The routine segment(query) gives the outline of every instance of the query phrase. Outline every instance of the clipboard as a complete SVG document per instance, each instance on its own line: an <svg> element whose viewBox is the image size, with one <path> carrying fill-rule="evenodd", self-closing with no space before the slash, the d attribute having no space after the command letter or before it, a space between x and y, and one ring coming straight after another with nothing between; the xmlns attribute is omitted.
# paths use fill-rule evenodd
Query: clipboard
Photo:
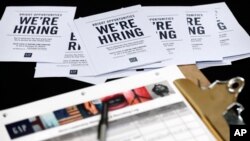
<svg viewBox="0 0 250 141"><path fill-rule="evenodd" d="M240 115L244 108L240 103L237 103L237 97L239 93L240 93L244 86L244 79L240 77L236 77L226 81L216 81L206 88L199 86L195 85L191 80L187 79L179 79L174 81L174 83L179 90L182 94L187 100L196 112L207 127L215 137L218 141L230 141L229 124L244 124L244 122ZM237 111L234 111L233 108L234 106L238 106Z"/></svg>
<svg viewBox="0 0 250 141"><path fill-rule="evenodd" d="M124 108L119 114L115 113L109 117L114 117L116 114L116 120L156 109L161 107L165 109L166 112L171 111L172 107L177 103L183 103L194 119L200 125L199 131L202 129L206 138L211 137L213 133L213 139L222 140L228 140L227 136L229 133L227 129L229 129L226 121L224 121L225 128L215 126L216 121L211 120L209 112L211 111L204 110L207 106L202 107L200 101L200 100L204 100L206 105L214 103L206 99L214 99L209 97L212 92L223 92L224 95L218 98L217 95L213 98L221 101L228 98L222 97L226 94L231 94L228 88L233 88L237 94L236 95L232 94L229 99L228 103L230 106L222 108L222 110L218 110L219 114L215 113L215 120L216 119L224 114L219 112L227 109L236 102L236 97L243 87L237 87L238 89L233 85L236 82L240 85L237 86L244 86L244 83L240 83L242 79L232 79L240 81L220 81L214 83L208 88L203 89L192 83L190 80L186 79L176 66L170 66L172 67L165 68L128 78L122 79L105 84L77 90L51 98L24 105L18 108L8 109L0 112L1 116L0 129L3 140L7 140L24 137L25 140L43 140L66 134L62 132L58 133L63 128L56 128L62 125L56 124L43 130L38 130L35 132L20 132L26 134L19 134L12 136L12 132L7 131L12 131L13 127L18 127L28 122L29 127L31 127L30 119L34 119L34 117L42 117L45 115L53 115L57 111L71 110L75 111L76 107L90 101L103 100L108 98L112 95L115 98L119 97L124 100L124 95L120 94L134 89L141 90L145 88L152 90L153 86L158 83L163 84L168 87L168 94L163 97L155 95L155 101L153 97L148 104L141 107L142 110L138 110L138 107L134 107L134 103L130 104L132 108L129 108L129 105L122 102L122 106L115 110L128 106L128 108ZM69 125L63 127L64 131L81 130L89 128L90 124L94 127L98 124L96 119L94 117L84 121L80 126L77 124L73 124L74 121L79 121L82 119L73 120L67 124ZM175 121L176 124L171 124L174 122L166 122L173 125L167 128L167 130L177 125L181 125L186 122ZM158 113L162 113L162 108L154 114L150 114L146 113L146 115L154 115ZM167 114L164 114L166 121L169 121L170 118L167 118ZM190 126L185 127L186 131L190 130ZM176 116L172 117L173 120L180 116ZM53 120L60 123L59 119ZM201 119L205 123L201 124ZM39 137L39 132L43 134ZM173 87L175 83L177 87ZM200 94L202 96L195 97ZM51 106L47 106L49 102ZM214 108L206 108L212 110ZM183 127L179 128L183 131ZM225 84L230 84L229 87ZM184 101L183 94L186 100ZM222 122L219 119L218 123ZM126 126L129 123L125 122ZM190 104L186 105L188 101ZM146 117L144 115L139 117ZM64 118L61 122L65 121ZM193 109L189 106L193 106ZM41 110L35 110L39 108ZM207 128L204 128L206 124ZM96 130L92 131L96 133ZM224 134L223 130L226 130ZM194 113L196 110L197 114ZM58 101L63 101L62 103ZM215 103L220 104L220 102ZM222 107L221 105L217 106ZM189 117L188 121L190 121Z"/></svg>

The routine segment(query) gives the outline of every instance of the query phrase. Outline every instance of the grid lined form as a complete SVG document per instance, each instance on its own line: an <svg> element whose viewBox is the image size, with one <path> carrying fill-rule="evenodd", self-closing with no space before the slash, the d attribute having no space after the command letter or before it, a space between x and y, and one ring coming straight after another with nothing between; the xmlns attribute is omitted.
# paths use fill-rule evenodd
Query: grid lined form
<svg viewBox="0 0 250 141"><path fill-rule="evenodd" d="M204 128L202 126L196 119L189 109L186 106L183 102L178 103L167 106L154 110L146 112L126 118L111 122L109 127L108 134L108 141L167 141L184 141L182 140L189 141L209 141L210 139ZM86 140L97 141L97 134L96 136L97 128L95 127L83 130L49 140L49 141L70 140L77 141Z"/></svg>

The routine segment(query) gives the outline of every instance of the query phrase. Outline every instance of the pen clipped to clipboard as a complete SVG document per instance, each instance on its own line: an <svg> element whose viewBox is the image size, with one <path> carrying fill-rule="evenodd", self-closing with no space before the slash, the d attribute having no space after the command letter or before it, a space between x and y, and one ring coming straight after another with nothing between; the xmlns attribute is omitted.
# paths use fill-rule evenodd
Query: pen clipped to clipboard
<svg viewBox="0 0 250 141"><path fill-rule="evenodd" d="M236 77L226 81L219 81L217 80L209 86L207 88L196 85L187 79L179 79L174 81L174 83L183 95L194 109L208 128L211 132L216 138L218 140L224 140L229 141L230 134L229 131L229 125L243 125L244 122L240 114L244 109L244 108L241 104L237 102L237 97L239 93L240 93L244 86L244 79L240 77Z"/></svg>

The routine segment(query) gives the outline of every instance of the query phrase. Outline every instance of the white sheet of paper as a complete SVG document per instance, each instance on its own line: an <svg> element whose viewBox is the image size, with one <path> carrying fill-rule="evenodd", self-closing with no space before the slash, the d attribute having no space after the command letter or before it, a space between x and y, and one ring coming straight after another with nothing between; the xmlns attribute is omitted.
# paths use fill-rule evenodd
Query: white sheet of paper
<svg viewBox="0 0 250 141"><path fill-rule="evenodd" d="M62 62L64 54L68 41L70 34L69 30L67 26L67 22L72 21L75 13L76 7L46 7L42 6L16 7L12 6L6 8L2 18L2 28L0 34L1 47L0 50L0 61L12 61L35 62Z"/></svg>
<svg viewBox="0 0 250 141"><path fill-rule="evenodd" d="M64 56L63 63L37 63L36 67L35 76L34 75L35 78L44 77L70 77L83 76L91 72L91 69L90 64L88 61L87 55L84 49L84 46L80 46L79 42L72 31L69 39L68 40L67 48L63 50L65 50L65 54ZM94 82L96 81L95 79Z"/></svg>
<svg viewBox="0 0 250 141"><path fill-rule="evenodd" d="M223 61L227 62L231 62L243 59L249 58L250 56L250 52L249 54L237 55L238 56L225 57L224 56Z"/></svg>
<svg viewBox="0 0 250 141"><path fill-rule="evenodd" d="M226 62L223 58L223 61L219 61L209 62L210 61L206 62L197 62L196 65L198 69L203 69L211 67L220 66L232 65L231 64L231 62L227 61Z"/></svg>
<svg viewBox="0 0 250 141"><path fill-rule="evenodd" d="M188 32L188 28L186 24L186 18L183 12L183 11L182 7L160 6L144 6L143 9L149 20L153 25L158 35L158 37L161 41L166 51L166 54L171 56L171 58L165 61L137 67L130 69L147 68L158 68L170 65L175 65L194 64L195 60L193 50L190 41L190 37Z"/></svg>
<svg viewBox="0 0 250 141"><path fill-rule="evenodd" d="M222 3L218 3L205 5L197 6L203 9L211 9L215 11L216 21L217 27L217 31L219 34L220 45L222 46L224 55L223 57L228 57L238 55L246 54L250 53L250 39L248 34L247 33L241 26L236 19L233 14L228 7L225 2L220 2Z"/></svg>
<svg viewBox="0 0 250 141"><path fill-rule="evenodd" d="M157 63L150 65L143 66L143 68L148 68L152 67L152 68L168 66L169 65L175 65L194 64L195 62L194 54L191 46L189 33L188 32L188 28L186 24L183 24L187 21L186 20L185 16L181 10L178 10L179 8L167 6L144 6L143 9L149 20L152 24L154 28L157 33L158 37L163 45L165 50L166 50L165 54L172 57L166 61L164 61L161 63Z"/></svg>
<svg viewBox="0 0 250 141"><path fill-rule="evenodd" d="M143 69L157 69L167 66L171 65L169 64L173 62L169 59L167 60L158 62L149 64L147 65L143 65L135 67L130 68L130 70ZM169 65L166 64L167 62L168 64Z"/></svg>
<svg viewBox="0 0 250 141"><path fill-rule="evenodd" d="M189 109L183 102L178 102L180 103L171 104L151 111L147 111L139 114L115 121L110 123L109 126L107 141L128 141L126 140L135 141L155 141L159 139L162 141L173 141L177 140L184 141L182 140L197 141L195 140L202 141L208 141L212 140L202 128L196 120L196 117L192 115L192 113ZM47 140L45 141L66 141L70 140L79 141L98 141L96 135L97 127L93 127L87 129L68 134L58 137Z"/></svg>
<svg viewBox="0 0 250 141"><path fill-rule="evenodd" d="M102 102L115 100L116 99L120 101L119 106L115 103L109 105L109 128L107 137L107 141L130 140L135 138L152 140L155 138L160 138L164 140L169 140L175 138L182 140L188 139L208 141L214 141L215 139L198 116L178 90L173 83L174 80L184 77L176 66L169 67L118 80L95 86L74 91L42 100L12 108L1 111L0 114L5 116L0 116L0 137L1 141L12 140L19 141L30 140L34 141L50 139L55 140L89 140L93 141L97 140L97 131L96 127L100 119L100 115ZM133 95L136 93L144 98L139 97L141 101L133 100ZM89 104L93 109L87 113ZM160 93L154 89L159 89L164 90ZM60 136L59 138L52 138Z"/></svg>
<svg viewBox="0 0 250 141"><path fill-rule="evenodd" d="M98 84L106 82L106 80L110 79L126 77L139 74L142 73L154 70L152 69L145 69L140 71L134 70L123 70L119 71L106 74L96 76L82 77L70 77L70 79L76 80L89 83L94 84Z"/></svg>
<svg viewBox="0 0 250 141"><path fill-rule="evenodd" d="M194 6L192 7L183 7L184 11L185 10L187 21L189 32L189 34L191 38L191 42L194 52L195 58L196 56L196 61L218 61L222 60L223 55L222 57L223 52L222 48L219 43L217 29L215 21L214 11L210 9L205 9Z"/></svg>
<svg viewBox="0 0 250 141"><path fill-rule="evenodd" d="M84 76L74 77L70 77L70 79L76 80L84 82L87 82L93 84L98 84L105 83L107 79L112 78L125 77L129 75L131 75L135 72L137 71L134 70L123 70L115 72L99 75L97 76Z"/></svg>
<svg viewBox="0 0 250 141"><path fill-rule="evenodd" d="M158 62L170 58L163 52L165 51L155 33L150 22L147 19L142 10L140 6L134 6L132 7L124 8L104 13L78 19L74 21L76 29L77 30L73 32L78 32L80 36L79 37L86 46L86 50L93 66L93 75L98 75L111 72L129 68L141 65L149 64L154 62Z"/></svg>
<svg viewBox="0 0 250 141"><path fill-rule="evenodd" d="M78 81L85 82L96 85L98 84L105 83L106 79L105 77L93 76L88 76L90 77L86 76L87 77L83 76L82 77L78 76L80 77L69 77L69 79L77 80Z"/></svg>

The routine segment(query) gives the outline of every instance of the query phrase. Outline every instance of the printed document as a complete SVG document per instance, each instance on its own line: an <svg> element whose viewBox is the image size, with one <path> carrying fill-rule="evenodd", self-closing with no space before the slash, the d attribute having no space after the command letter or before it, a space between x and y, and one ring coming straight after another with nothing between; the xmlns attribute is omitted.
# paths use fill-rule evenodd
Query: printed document
<svg viewBox="0 0 250 141"><path fill-rule="evenodd" d="M182 140L215 141L214 137L189 104L175 86L172 82L179 78L185 78L176 66L172 66L152 71L94 86L70 92L42 100L0 111L0 141L7 141L11 140L20 141L33 140L31 141L44 140L54 141L63 140L86 140L97 141L97 126L99 122L103 102L108 102L109 118L109 126L107 136L107 141L125 141L129 140L144 141L163 140L161 141L172 140Z"/></svg>
<svg viewBox="0 0 250 141"><path fill-rule="evenodd" d="M206 62L206 61L201 62L197 62L196 65L198 69L205 69L206 68L218 66L222 66L231 65L231 62L229 61L227 61L223 59L223 61L210 61Z"/></svg>
<svg viewBox="0 0 250 141"><path fill-rule="evenodd" d="M219 34L218 39L219 37L220 44L223 50L223 57L227 57L241 55L250 53L250 39L248 34L247 33L241 26L236 19L233 14L228 7L225 2L220 2L222 3L218 3L205 5L195 6L206 10L210 10L214 11L214 15L216 18L216 23L217 27L216 30Z"/></svg>
<svg viewBox="0 0 250 141"><path fill-rule="evenodd" d="M77 32L76 37L79 33L79 38L85 46L89 59L92 64L92 75L98 75L111 72L129 68L161 61L165 60L169 58L166 52L156 34L152 27L151 23L147 19L143 12L141 6L135 6L131 7L125 8L104 13L78 19L74 21L75 28L74 33Z"/></svg>
<svg viewBox="0 0 250 141"><path fill-rule="evenodd" d="M1 21L2 26L0 34L1 47L0 50L0 61L11 61L34 62L57 62L62 63L63 61L64 53L70 36L70 32L67 23L73 20L76 8L77 7L49 7L39 6L17 7L11 6L6 8Z"/></svg>
<svg viewBox="0 0 250 141"><path fill-rule="evenodd" d="M65 51L64 56L63 63L37 63L35 73L35 78L42 77L71 77L82 76L86 75L86 72L89 72L90 66L90 65L87 58L85 57L87 56L83 46L81 46L78 42L74 33L72 32L71 31L71 35L68 40L67 47L64 49L63 50Z"/></svg>
<svg viewBox="0 0 250 141"><path fill-rule="evenodd" d="M218 38L218 33L216 29L217 29L215 22L215 20L214 11L209 10L193 6L194 7L184 7L187 20L188 27L190 38L191 36L191 42L194 52L196 59L196 61L216 61L222 60L223 55L222 57L223 52L222 48L219 43Z"/></svg>
<svg viewBox="0 0 250 141"><path fill-rule="evenodd" d="M171 56L171 58L167 60L160 63L156 63L151 65L141 66L141 68L148 68L152 67L154 68L167 66L173 64L177 65L190 64L194 64L195 60L193 52L190 41L190 38L188 32L188 28L186 24L186 18L181 9L180 11L179 8L175 7L165 6L144 6L143 9L148 19L151 23L153 27L165 50L166 55Z"/></svg>
<svg viewBox="0 0 250 141"><path fill-rule="evenodd" d="M70 77L70 79L76 80L89 83L94 84L98 84L103 83L109 80L110 79L114 79L121 78L134 75L149 71L151 71L154 69L148 69L136 70L132 69L130 70L123 70L114 72L101 75L95 76L90 76Z"/></svg>

